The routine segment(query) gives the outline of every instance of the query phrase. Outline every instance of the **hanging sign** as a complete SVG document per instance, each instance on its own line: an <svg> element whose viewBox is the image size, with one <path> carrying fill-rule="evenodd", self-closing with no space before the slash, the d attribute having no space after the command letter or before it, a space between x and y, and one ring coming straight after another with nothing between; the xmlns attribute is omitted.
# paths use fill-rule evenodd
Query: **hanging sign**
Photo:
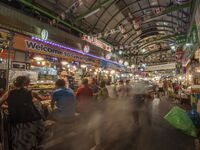
<svg viewBox="0 0 200 150"><path fill-rule="evenodd" d="M159 65L151 66L147 66L145 69L145 71L152 71L165 70L175 69L176 67L176 63L171 63L169 64Z"/></svg>
<svg viewBox="0 0 200 150"><path fill-rule="evenodd" d="M90 36L84 35L83 34L82 39L94 45L103 49L104 50L111 52L112 48L113 50L112 46L108 46L110 45L103 43L105 42L101 42L101 41L97 39L97 36Z"/></svg>
<svg viewBox="0 0 200 150"><path fill-rule="evenodd" d="M66 59L69 61L76 61L90 64L98 66L100 62L99 60L92 57L86 56L75 52L69 51L60 47L56 47L42 42L35 41L28 37L22 35L16 34L14 37L13 44L13 48L24 51L32 52L33 53L47 55L60 58Z"/></svg>
<svg viewBox="0 0 200 150"><path fill-rule="evenodd" d="M5 59L8 58L8 56L10 55L10 59L14 59L14 51L11 50L5 50L5 49L0 50L0 58ZM9 51L11 51L9 52ZM9 54L10 53L10 54Z"/></svg>
<svg viewBox="0 0 200 150"><path fill-rule="evenodd" d="M109 69L120 70L125 70L125 68L126 67L115 64L109 62L104 60L101 60L100 64L101 63L100 65L102 65L100 66L106 69L111 68Z"/></svg>

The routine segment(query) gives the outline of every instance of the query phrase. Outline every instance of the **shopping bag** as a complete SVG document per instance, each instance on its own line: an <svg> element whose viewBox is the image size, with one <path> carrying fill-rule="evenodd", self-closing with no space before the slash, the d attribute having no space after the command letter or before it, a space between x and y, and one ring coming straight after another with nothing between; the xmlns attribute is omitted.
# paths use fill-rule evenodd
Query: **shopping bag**
<svg viewBox="0 0 200 150"><path fill-rule="evenodd" d="M167 115L164 116L164 119L168 121L170 124L176 128L181 130L188 135L195 137L197 137L197 134L196 129L192 121L188 115L187 115L186 111L181 108L180 108L176 106L174 107L169 111Z"/></svg>

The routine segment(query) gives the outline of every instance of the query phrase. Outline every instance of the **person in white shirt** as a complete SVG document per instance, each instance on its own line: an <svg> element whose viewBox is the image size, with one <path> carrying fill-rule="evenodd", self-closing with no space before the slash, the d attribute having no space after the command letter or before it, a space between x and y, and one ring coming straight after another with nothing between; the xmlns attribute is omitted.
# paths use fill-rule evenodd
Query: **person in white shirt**
<svg viewBox="0 0 200 150"><path fill-rule="evenodd" d="M123 80L120 80L118 86L116 88L117 94L119 99L126 97L126 91L125 87L124 82Z"/></svg>
<svg viewBox="0 0 200 150"><path fill-rule="evenodd" d="M111 84L110 80L109 82L108 80L106 87L108 91L108 94L110 99L116 99L117 95L116 88L115 84Z"/></svg>

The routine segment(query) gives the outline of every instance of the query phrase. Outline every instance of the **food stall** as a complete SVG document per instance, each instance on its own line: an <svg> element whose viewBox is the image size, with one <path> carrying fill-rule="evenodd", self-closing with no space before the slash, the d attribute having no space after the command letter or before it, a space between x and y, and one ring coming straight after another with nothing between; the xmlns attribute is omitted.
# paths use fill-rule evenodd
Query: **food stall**
<svg viewBox="0 0 200 150"><path fill-rule="evenodd" d="M33 37L29 37L19 34L15 34L13 38L13 46L12 44L15 59L11 61L10 69L9 74L9 83L11 83L17 76L22 75L26 75L30 77L31 81L30 88L38 92L42 95L44 100L50 100L51 91L54 89L54 84L57 78L61 78L66 80L69 87L75 90L79 84L82 77L84 68L99 67L100 60L91 56L86 55L81 51L75 50L71 48L55 43L48 41L42 40L38 38Z"/></svg>

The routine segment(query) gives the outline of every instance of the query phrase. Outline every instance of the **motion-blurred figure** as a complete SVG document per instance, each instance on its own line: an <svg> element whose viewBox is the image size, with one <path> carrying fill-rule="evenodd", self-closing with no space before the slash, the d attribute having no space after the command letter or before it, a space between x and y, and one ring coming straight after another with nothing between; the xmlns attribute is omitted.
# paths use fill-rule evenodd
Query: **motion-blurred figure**
<svg viewBox="0 0 200 150"><path fill-rule="evenodd" d="M119 83L116 88L118 99L121 100L126 97L126 91L125 87L124 82L123 80L120 80Z"/></svg>
<svg viewBox="0 0 200 150"><path fill-rule="evenodd" d="M93 92L91 88L89 86L87 77L86 79L85 77L82 81L82 85L78 88L76 93L77 103L77 108L78 112L82 113L86 113L90 112L92 108L90 107L92 106Z"/></svg>
<svg viewBox="0 0 200 150"><path fill-rule="evenodd" d="M108 91L109 98L112 100L115 100L117 97L117 93L115 84L111 84L110 80L109 82L108 80L106 87Z"/></svg>

